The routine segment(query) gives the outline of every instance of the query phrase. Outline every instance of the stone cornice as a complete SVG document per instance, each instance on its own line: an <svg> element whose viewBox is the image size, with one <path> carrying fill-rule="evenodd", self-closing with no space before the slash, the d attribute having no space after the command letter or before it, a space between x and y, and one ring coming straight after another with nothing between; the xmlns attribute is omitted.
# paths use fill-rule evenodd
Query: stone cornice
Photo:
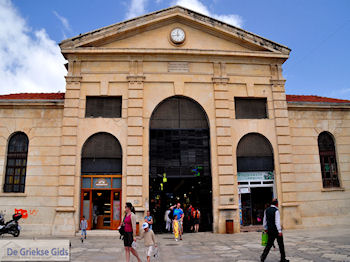
<svg viewBox="0 0 350 262"><path fill-rule="evenodd" d="M31 99L25 100L19 99L17 100L13 99L9 99L7 100L0 100L0 108L36 108L34 107L43 108L56 108L60 109L64 107L64 99L56 100L47 100L39 99L35 100Z"/></svg>
<svg viewBox="0 0 350 262"><path fill-rule="evenodd" d="M128 75L127 77L127 81L132 83L136 82L137 83L141 83L145 81L145 76L141 75Z"/></svg>
<svg viewBox="0 0 350 262"><path fill-rule="evenodd" d="M283 85L284 87L286 80L284 79L270 79L270 82L272 85L281 86Z"/></svg>
<svg viewBox="0 0 350 262"><path fill-rule="evenodd" d="M82 80L82 76L65 76L65 77L67 83L70 82L80 82Z"/></svg>
<svg viewBox="0 0 350 262"><path fill-rule="evenodd" d="M322 110L343 110L350 111L350 103L337 103L317 102L303 102L287 101L287 105L289 110L315 110L313 111Z"/></svg>
<svg viewBox="0 0 350 262"><path fill-rule="evenodd" d="M229 78L227 77L212 77L212 82L216 84L225 84L229 82Z"/></svg>
<svg viewBox="0 0 350 262"><path fill-rule="evenodd" d="M170 49L140 48L103 48L87 47L85 48L73 48L61 49L62 53L66 55L71 54L108 54L127 55L131 54L140 55L154 54L165 55L185 55L214 56L218 57L222 56L243 57L252 57L275 58L280 58L284 60L288 59L288 55L263 51L236 51L214 50L209 50L187 49Z"/></svg>

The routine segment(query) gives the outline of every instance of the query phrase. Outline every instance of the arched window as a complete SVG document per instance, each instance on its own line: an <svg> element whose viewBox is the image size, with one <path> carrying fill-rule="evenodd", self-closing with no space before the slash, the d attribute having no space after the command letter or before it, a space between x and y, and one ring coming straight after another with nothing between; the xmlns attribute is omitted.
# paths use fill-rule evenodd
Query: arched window
<svg viewBox="0 0 350 262"><path fill-rule="evenodd" d="M198 103L193 100L186 97L179 96L175 96L166 99L159 104L152 114L150 124L150 129L209 129L207 117L202 107Z"/></svg>
<svg viewBox="0 0 350 262"><path fill-rule="evenodd" d="M181 96L175 96L163 100L156 108L152 114L150 121L150 173L151 177L156 177L160 174L166 173L167 177L193 177L193 170L197 167L201 168L201 176L206 176L210 177L211 173L210 168L210 145L209 126L206 113L199 103L189 98Z"/></svg>
<svg viewBox="0 0 350 262"><path fill-rule="evenodd" d="M27 162L28 146L29 141L27 136L22 132L18 132L13 134L10 139L8 145L6 170L4 188L4 192L25 192L25 183Z"/></svg>
<svg viewBox="0 0 350 262"><path fill-rule="evenodd" d="M122 172L122 151L121 146L118 140L112 135L108 133L97 133L88 138L83 147L82 152L82 163L81 170L82 174L121 174Z"/></svg>
<svg viewBox="0 0 350 262"><path fill-rule="evenodd" d="M274 163L272 147L270 143L264 136L257 133L251 133L246 135L242 138L238 144L237 149L237 171L240 172L263 171L274 171Z"/></svg>
<svg viewBox="0 0 350 262"><path fill-rule="evenodd" d="M331 134L327 132L321 132L318 138L318 143L320 159L322 178L324 188L335 187L339 187L340 185L338 177L337 163L336 156L335 147L333 138Z"/></svg>

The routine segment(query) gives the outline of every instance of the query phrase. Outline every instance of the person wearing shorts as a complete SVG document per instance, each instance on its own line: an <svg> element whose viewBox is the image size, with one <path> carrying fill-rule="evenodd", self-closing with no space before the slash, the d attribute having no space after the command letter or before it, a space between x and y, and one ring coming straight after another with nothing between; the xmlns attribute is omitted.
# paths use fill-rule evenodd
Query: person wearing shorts
<svg viewBox="0 0 350 262"><path fill-rule="evenodd" d="M150 259L155 253L157 247L154 231L149 229L149 224L146 222L142 224L143 231L141 235L138 239L144 239L144 244L147 248L146 250L147 262L150 262Z"/></svg>

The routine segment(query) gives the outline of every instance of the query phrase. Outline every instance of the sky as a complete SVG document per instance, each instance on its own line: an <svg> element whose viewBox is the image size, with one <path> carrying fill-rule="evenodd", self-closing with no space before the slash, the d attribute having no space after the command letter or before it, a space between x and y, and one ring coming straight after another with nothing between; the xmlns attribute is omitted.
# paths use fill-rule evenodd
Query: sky
<svg viewBox="0 0 350 262"><path fill-rule="evenodd" d="M129 0L61 0L57 1L39 0L0 0L0 94L27 92L64 92L66 71L63 65L66 62L60 53L58 43L65 39L105 26L148 13L175 5L180 5L223 21L289 47L292 51L289 58L283 66L283 74L286 80L286 93L300 95L315 95L346 99L350 99L350 53L348 49L350 41L350 0L248 0L244 1L232 0Z"/></svg>

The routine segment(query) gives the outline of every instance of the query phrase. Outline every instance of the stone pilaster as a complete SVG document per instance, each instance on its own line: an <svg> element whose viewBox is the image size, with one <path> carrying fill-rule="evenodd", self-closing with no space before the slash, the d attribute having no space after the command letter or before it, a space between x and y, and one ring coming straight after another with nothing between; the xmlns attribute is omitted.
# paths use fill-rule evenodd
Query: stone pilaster
<svg viewBox="0 0 350 262"><path fill-rule="evenodd" d="M215 109L216 127L217 160L217 170L218 180L219 198L218 202L219 216L218 227L217 231L220 233L225 233L225 225L226 219L235 219L235 213L237 203L235 203L234 186L233 154L231 128L231 114L229 106L229 97L227 84L230 79L226 77L225 68L225 64L221 63L214 63L214 77L212 78L214 90Z"/></svg>
<svg viewBox="0 0 350 262"><path fill-rule="evenodd" d="M76 229L74 215L75 210L74 205L74 192L76 168L77 165L76 160L77 137L80 88L81 76L77 75L73 76L66 76L66 89L64 110L63 114L62 133L61 141L60 160L58 195L56 214L54 221L54 223L52 235L74 235ZM76 69L79 65L76 65L77 62L73 62L72 66Z"/></svg>
<svg viewBox="0 0 350 262"><path fill-rule="evenodd" d="M278 156L279 160L279 183L280 187L279 192L279 196L283 196L280 200L280 204L282 208L283 223L285 227L291 228L296 226L301 221L298 207L296 191L296 183L293 163L292 162L292 152L291 137L290 133L288 111L284 86L285 84L285 80L276 79L278 80L271 80L274 112L276 132Z"/></svg>
<svg viewBox="0 0 350 262"><path fill-rule="evenodd" d="M129 83L128 88L128 106L127 110L128 114L128 129L126 153L127 157L126 179L126 201L132 202L135 207L138 216L142 218L144 211L143 202L142 198L143 194L143 158L143 84L145 78L142 73L142 61L130 61L130 75L126 77Z"/></svg>

